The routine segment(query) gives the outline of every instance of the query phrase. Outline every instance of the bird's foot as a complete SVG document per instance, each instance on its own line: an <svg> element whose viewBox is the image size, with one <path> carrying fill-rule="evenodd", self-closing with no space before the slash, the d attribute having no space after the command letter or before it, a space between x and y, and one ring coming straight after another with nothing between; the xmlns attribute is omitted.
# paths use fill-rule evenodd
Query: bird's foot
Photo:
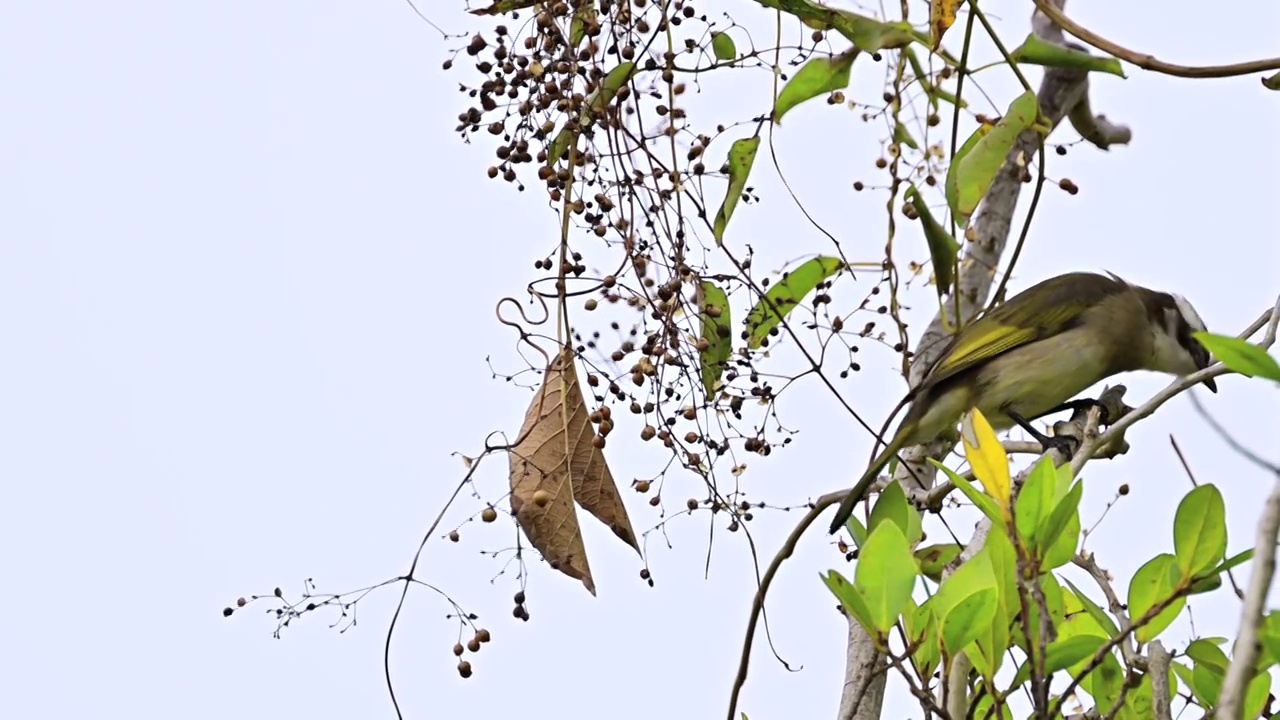
<svg viewBox="0 0 1280 720"><path fill-rule="evenodd" d="M1100 412L1100 419L1099 424L1105 426L1110 425L1110 413L1105 403L1093 398L1082 398L1064 403L1048 411L1045 415L1054 414L1070 410L1086 410L1095 407L1099 408Z"/></svg>

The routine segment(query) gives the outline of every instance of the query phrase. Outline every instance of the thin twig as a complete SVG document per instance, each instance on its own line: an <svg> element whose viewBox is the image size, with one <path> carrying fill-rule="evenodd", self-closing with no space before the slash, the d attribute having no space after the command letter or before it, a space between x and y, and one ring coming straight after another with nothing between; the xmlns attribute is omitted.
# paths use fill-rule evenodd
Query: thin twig
<svg viewBox="0 0 1280 720"><path fill-rule="evenodd" d="M1280 58L1269 58L1226 65L1208 66L1186 66L1162 61L1149 54L1128 49L1074 22L1048 0L1035 0L1036 7L1067 32L1094 47L1124 60L1138 67L1160 73L1187 78L1223 78L1264 72L1280 69Z"/></svg>

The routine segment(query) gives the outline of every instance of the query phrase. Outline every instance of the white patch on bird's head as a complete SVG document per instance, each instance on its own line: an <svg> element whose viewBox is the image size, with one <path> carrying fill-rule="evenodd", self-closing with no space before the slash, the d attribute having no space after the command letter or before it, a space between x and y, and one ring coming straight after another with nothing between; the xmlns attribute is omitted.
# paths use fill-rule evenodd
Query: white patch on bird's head
<svg viewBox="0 0 1280 720"><path fill-rule="evenodd" d="M1211 364L1211 357L1203 345L1192 336L1193 332L1206 331L1206 325L1198 313L1185 297L1175 294L1169 294L1171 303L1163 308L1162 321L1154 328L1153 369L1177 375L1189 375Z"/></svg>
<svg viewBox="0 0 1280 720"><path fill-rule="evenodd" d="M1177 294L1171 294L1176 307L1193 331L1206 331L1207 328L1200 316L1191 304L1185 297Z"/></svg>

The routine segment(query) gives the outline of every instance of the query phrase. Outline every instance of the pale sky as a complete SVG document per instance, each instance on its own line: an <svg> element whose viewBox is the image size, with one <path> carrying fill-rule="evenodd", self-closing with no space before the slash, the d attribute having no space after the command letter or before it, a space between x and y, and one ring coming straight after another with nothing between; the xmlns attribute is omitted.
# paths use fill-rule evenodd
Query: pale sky
<svg viewBox="0 0 1280 720"><path fill-rule="evenodd" d="M274 622L253 608L224 620L223 606L279 585L295 597L310 576L323 592L356 589L404 572L422 533L465 470L454 452L475 455L489 432L517 430L530 393L492 377L521 369L511 333L493 318L497 299L520 294L559 231L545 198L484 177L493 149L486 136L468 146L453 131L470 71L441 72L441 62L465 40L443 40L402 2L138 2L11 3L0 32L0 338L0 472L6 492L0 511L7 627L0 642L0 717L188 718L389 717L381 648L397 591L377 591L359 603L358 625L341 635L317 614L273 640ZM461 544L431 541L420 575L478 614L495 639L473 659L474 677L458 678L449 605L425 589L412 592L393 650L392 669L406 717L723 717L755 581L745 537L718 530L706 579L708 515L679 519L648 543L655 588L639 580L640 561L591 519L584 522L599 598L530 557L529 623L510 617L516 570L480 553L514 545L513 523L464 524ZM1280 294L1280 222L1272 207L1280 192L1280 97L1253 78L1185 81L1127 67L1130 78L1095 77L1093 107L1134 129L1134 144L1105 153L1080 144L1049 167L1082 187L1076 197L1048 188L1013 289L1063 271L1108 269L1138 283L1187 294L1213 330L1235 334ZM1190 486L1168 443L1173 432L1200 479L1224 490L1234 553L1252 543L1258 508L1272 481L1226 449L1182 398L1130 432L1130 455L1089 466L1082 517L1091 526L1122 482L1133 487L1087 543L1121 582L1152 555L1170 550L1174 507ZM852 573L816 527L778 579L771 605L772 636L791 673L758 643L742 707L753 719L833 716L843 675L845 625L817 574L835 566ZM850 191L853 180L872 180L881 129L820 101L795 109L773 139L791 186L851 255L876 260L884 240L883 196ZM1228 62L1275 54L1280 7L1265 0L1168 4L1148 17L1138 5L1074 0L1071 15L1128 46L1180 63ZM812 381L788 392L780 411L799 434L786 451L753 460L743 483L775 504L794 504L849 484L863 467L871 439ZM759 161L753 183L765 202L739 207L727 242L756 248L758 269L831 248L789 200L770 163ZM1205 404L1241 441L1276 461L1276 389L1229 376ZM904 390L889 351L867 347L846 393L876 425ZM769 107L764 74L708 79L690 105L737 120ZM1239 605L1224 592L1191 600L1195 624L1170 627L1166 645L1235 632ZM659 472L663 456L642 450L625 424L606 453L620 483ZM752 524L759 552L770 557L798 514L765 511ZM1030 3L1002 0L988 5L1010 45L1027 33ZM771 38L771 14L744 1L703 6L711 18L724 12ZM505 458L491 458L476 476L482 498L497 500L505 490ZM452 33L486 27L459 8L421 7ZM878 97L882 67L855 65L851 99ZM659 521L642 496L623 490L637 532ZM671 507L703 492L694 476L672 476ZM1125 379L1134 405L1167 381L1139 374ZM992 74L982 85L1001 104L1017 92L1007 76ZM453 527L484 505L466 495L443 527ZM913 224L901 243L922 260L925 246ZM917 295L916 329L932 312L928 288ZM915 710L892 685L898 716Z"/></svg>

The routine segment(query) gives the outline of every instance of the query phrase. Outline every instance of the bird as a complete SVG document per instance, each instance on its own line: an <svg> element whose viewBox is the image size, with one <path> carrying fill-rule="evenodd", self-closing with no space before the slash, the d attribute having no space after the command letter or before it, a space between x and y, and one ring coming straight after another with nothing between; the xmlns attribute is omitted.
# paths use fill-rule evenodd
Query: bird
<svg viewBox="0 0 1280 720"><path fill-rule="evenodd" d="M1185 297L1132 284L1111 273L1072 272L1045 279L993 308L959 331L900 405L911 404L894 434L839 506L829 532L835 533L842 527L885 465L904 448L922 444L944 435L954 436L955 427L966 412L977 407L996 431L1021 426L1046 448L1065 446L1066 438L1046 436L1030 424L1032 420L1092 401L1068 401L1091 386L1123 371L1146 370L1184 376L1209 366L1211 354L1191 333L1207 330L1199 314ZM1215 394L1217 386L1211 377L1202 383Z"/></svg>

